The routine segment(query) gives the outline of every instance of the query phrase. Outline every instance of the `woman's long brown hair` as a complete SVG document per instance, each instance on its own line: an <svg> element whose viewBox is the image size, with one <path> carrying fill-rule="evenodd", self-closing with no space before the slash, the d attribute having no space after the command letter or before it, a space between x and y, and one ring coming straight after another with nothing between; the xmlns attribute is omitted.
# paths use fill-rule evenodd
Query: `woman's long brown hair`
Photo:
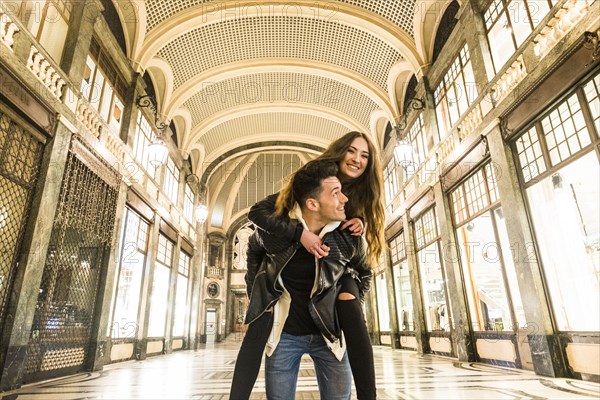
<svg viewBox="0 0 600 400"><path fill-rule="evenodd" d="M346 206L346 217L361 217L366 223L365 236L368 247L368 260L372 268L377 266L385 245L384 229L385 217L383 202L383 181L381 164L379 154L376 147L372 142L368 135L360 132L353 131L332 142L318 159L328 159L338 163L344 158L350 146L355 139L360 137L366 140L369 150L369 160L364 172L359 178L348 180L341 176L337 176L342 183L342 190L349 200ZM291 178L280 192L276 204L276 214L283 215L293 208L295 201L291 193Z"/></svg>

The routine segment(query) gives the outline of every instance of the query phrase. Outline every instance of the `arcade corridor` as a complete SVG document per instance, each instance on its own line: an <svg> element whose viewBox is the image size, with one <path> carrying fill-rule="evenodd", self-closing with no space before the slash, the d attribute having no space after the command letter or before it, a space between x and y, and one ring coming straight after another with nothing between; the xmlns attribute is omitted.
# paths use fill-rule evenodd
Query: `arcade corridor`
<svg viewBox="0 0 600 400"><path fill-rule="evenodd" d="M380 163L372 175L381 181L353 194L373 194L375 216L382 257L373 257L373 281L364 303L368 331L363 342L375 345L380 398L436 399L597 398L600 369L600 0L1 0L0 5L0 395L9 399L151 398L210 399L225 395L248 304L245 276L247 243L256 228L247 218L250 206L281 189L292 172L324 152L331 143L352 131L362 132L371 144L370 157ZM309 363L303 365L299 399L317 396ZM265 396L262 379L255 395Z"/></svg>
<svg viewBox="0 0 600 400"><path fill-rule="evenodd" d="M102 372L84 373L37 384L27 385L18 390L5 393L1 400L77 400L81 399L134 400L227 400L236 355L240 339L240 335L233 335L221 343L211 343L203 345L196 351L180 351L173 354L153 357L143 361L131 361L108 366ZM382 346L375 346L378 400L501 400L524 399L549 400L583 400L597 398L600 394L600 384L575 380L540 377L531 372L476 363L460 362L446 358L427 355L421 357L412 351L395 350ZM301 365L296 400L317 400L319 396L311 360L305 357ZM262 370L250 400L265 400L264 376Z"/></svg>

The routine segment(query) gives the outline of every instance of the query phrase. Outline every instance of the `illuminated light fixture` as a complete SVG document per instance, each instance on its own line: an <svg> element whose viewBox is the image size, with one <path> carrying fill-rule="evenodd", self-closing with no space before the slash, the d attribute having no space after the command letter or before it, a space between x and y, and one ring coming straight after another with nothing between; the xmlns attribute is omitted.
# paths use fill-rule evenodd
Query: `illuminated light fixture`
<svg viewBox="0 0 600 400"><path fill-rule="evenodd" d="M201 204L197 206L196 211L196 217L198 222L202 223L206 222L208 215L208 208L205 204Z"/></svg>
<svg viewBox="0 0 600 400"><path fill-rule="evenodd" d="M404 135L401 139L399 133L397 133L397 143L394 149L394 155L397 162L399 164L406 167L412 162L413 147L411 143L407 139Z"/></svg>
<svg viewBox="0 0 600 400"><path fill-rule="evenodd" d="M149 162L153 167L158 168L166 163L169 151L167 146L163 137L163 133L167 126L166 122L161 122L158 116L155 99L149 95L138 96L136 103L139 108L149 108L154 115L157 132L156 136L148 147L149 157Z"/></svg>
<svg viewBox="0 0 600 400"><path fill-rule="evenodd" d="M149 162L153 167L157 168L165 164L167 160L168 154L168 148L162 137L157 137L148 147L149 158Z"/></svg>
<svg viewBox="0 0 600 400"><path fill-rule="evenodd" d="M406 129L407 123L407 113L404 113L397 124L394 128L396 135L396 141L397 143L394 149L394 155L397 162L407 170L413 163L413 146L407 138L407 135L402 132ZM408 111L413 110L423 110L425 107L425 101L419 98L412 98L408 104Z"/></svg>

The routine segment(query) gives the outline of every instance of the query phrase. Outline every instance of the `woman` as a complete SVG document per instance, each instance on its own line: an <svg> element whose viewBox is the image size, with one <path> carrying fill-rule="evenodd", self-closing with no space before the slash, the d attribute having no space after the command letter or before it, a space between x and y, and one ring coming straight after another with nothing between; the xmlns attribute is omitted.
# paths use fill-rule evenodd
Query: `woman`
<svg viewBox="0 0 600 400"><path fill-rule="evenodd" d="M346 215L349 219L340 227L357 235L364 233L368 246L368 255L371 266L376 266L384 246L384 210L382 198L382 172L376 147L372 143L366 134L358 132L350 132L332 143L319 158L335 161L339 168L338 177L342 184L342 190L349 200L346 206ZM336 308L341 329L344 333L350 363L359 400L376 399L375 377L372 348L364 321L357 282L349 272L341 280L341 286ZM321 241L318 236L306 230L296 221L280 217L284 210L293 208L292 204L286 204L281 200L292 196L272 195L253 206L247 217L260 228L272 234L300 243L318 258L325 257L330 249ZM264 313L261 317L250 324L239 353L236 363L230 396L233 400L247 399L251 392L260 368L263 351L271 331L272 323L272 313ZM288 184L281 192L292 190Z"/></svg>

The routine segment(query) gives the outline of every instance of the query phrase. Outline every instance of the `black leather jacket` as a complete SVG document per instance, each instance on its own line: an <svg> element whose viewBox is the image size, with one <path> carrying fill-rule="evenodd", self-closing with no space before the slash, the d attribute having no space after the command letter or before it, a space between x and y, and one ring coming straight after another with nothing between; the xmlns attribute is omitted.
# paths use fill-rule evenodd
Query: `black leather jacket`
<svg viewBox="0 0 600 400"><path fill-rule="evenodd" d="M313 320L323 335L332 342L340 337L340 330L335 309L335 303L339 289L339 281L343 274L353 269L356 273L361 301L370 287L372 273L366 260L365 243L362 237L353 236L346 230L342 230L338 228L324 235L323 240L330 248L329 255L318 261L318 280L317 289L311 298L309 311ZM247 265L248 271L245 277L250 300L246 316L245 323L251 323L269 308L273 306L282 294L283 290L277 279L289 261L301 245L299 242L291 242L282 236L270 234L259 228L251 236L248 243L247 256Z"/></svg>
<svg viewBox="0 0 600 400"><path fill-rule="evenodd" d="M279 193L275 193L258 202L251 207L248 213L248 219L260 228L273 235L276 235L289 243L294 242L299 242L303 230L303 226L299 221L274 215L275 209L275 203Z"/></svg>

